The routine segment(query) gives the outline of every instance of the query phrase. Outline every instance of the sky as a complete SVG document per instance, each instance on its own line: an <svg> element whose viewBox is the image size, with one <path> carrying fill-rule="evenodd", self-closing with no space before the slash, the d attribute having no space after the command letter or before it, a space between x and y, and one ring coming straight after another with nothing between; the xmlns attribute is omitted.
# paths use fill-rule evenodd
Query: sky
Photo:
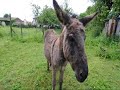
<svg viewBox="0 0 120 90"><path fill-rule="evenodd" d="M28 21L32 21L33 19L32 6L30 5L34 4L38 5L42 8L41 9L46 5L49 6L53 8L52 0L0 0L0 17L3 17L5 13L10 14L10 12L12 17L17 17L23 20L26 19ZM87 7L93 5L92 1L91 3L90 0L68 0L69 4L68 2L70 8L72 8L74 13L78 14L82 13L86 11ZM57 1L59 5L63 5L64 1L65 0L55 0Z"/></svg>

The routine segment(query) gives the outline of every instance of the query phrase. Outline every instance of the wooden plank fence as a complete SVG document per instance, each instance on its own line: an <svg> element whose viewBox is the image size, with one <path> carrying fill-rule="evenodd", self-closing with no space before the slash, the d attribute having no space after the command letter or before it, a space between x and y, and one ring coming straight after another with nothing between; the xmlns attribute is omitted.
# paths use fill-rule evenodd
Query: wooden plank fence
<svg viewBox="0 0 120 90"><path fill-rule="evenodd" d="M109 37L114 36L119 36L120 38L120 17L119 17L115 19L113 18L107 21L106 21L104 30L103 31L105 35Z"/></svg>

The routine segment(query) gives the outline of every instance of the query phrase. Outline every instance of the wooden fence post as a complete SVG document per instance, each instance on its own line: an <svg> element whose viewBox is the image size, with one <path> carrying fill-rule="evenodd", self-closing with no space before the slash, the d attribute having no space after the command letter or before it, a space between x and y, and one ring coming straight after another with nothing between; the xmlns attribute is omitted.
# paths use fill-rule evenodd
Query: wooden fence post
<svg viewBox="0 0 120 90"><path fill-rule="evenodd" d="M11 32L13 32L12 25L11 14L9 15L10 19L10 27L11 37L13 37L13 33Z"/></svg>
<svg viewBox="0 0 120 90"><path fill-rule="evenodd" d="M22 22L20 27L21 29L21 36L23 37L22 25Z"/></svg>

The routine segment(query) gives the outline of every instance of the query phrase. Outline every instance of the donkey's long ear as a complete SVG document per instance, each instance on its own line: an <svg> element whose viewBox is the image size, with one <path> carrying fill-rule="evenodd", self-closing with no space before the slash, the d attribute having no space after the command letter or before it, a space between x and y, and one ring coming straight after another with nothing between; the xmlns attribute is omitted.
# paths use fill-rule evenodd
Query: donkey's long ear
<svg viewBox="0 0 120 90"><path fill-rule="evenodd" d="M80 18L80 22L82 22L85 27L86 25L86 24L90 22L98 13L99 12L97 12L93 14L85 17L81 19Z"/></svg>
<svg viewBox="0 0 120 90"><path fill-rule="evenodd" d="M70 18L68 14L62 11L62 10L56 1L57 0L53 0L53 5L56 12L56 14L60 22L65 25L70 23Z"/></svg>

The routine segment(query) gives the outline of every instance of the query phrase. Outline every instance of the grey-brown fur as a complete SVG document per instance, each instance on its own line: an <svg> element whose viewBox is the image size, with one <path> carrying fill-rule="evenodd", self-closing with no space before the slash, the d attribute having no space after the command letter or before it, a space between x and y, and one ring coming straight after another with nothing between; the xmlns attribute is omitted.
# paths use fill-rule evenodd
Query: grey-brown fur
<svg viewBox="0 0 120 90"><path fill-rule="evenodd" d="M57 37L53 29L50 29L46 31L44 38L44 44L45 42L44 49L45 56L47 59L47 70L49 70L49 66L51 66L51 46L53 42L57 39Z"/></svg>
<svg viewBox="0 0 120 90"><path fill-rule="evenodd" d="M49 71L49 66L50 66L52 67L53 75L52 74L53 78L53 87L55 87L56 83L56 73L59 69L60 71L60 87L62 90L62 85L63 77L64 67L66 66L67 62L64 57L63 52L63 45L62 47L63 43L62 45L63 41L63 31L59 37L58 38L54 30L47 30L45 34L45 40L44 38L45 43L44 48L45 55L47 59L47 68ZM55 88L52 89L55 90Z"/></svg>
<svg viewBox="0 0 120 90"><path fill-rule="evenodd" d="M59 83L60 86L59 89L62 90L63 76L65 67L67 64L67 62L69 62L72 68L75 73L76 78L79 82L83 82L87 77L88 75L88 71L87 58L85 52L84 46L85 36L85 28L84 28L87 23L94 18L97 14L94 14L88 17L84 18L80 20L73 18L69 16L64 12L61 9L57 3L56 0L53 0L53 4L56 12L56 14L59 20L64 26L64 28L60 36L57 36L54 31L55 30L48 30L45 34L45 45L44 49L45 51L45 55L47 59L48 65L48 71L49 69L49 65L51 65L52 69L52 90L55 90L56 82L56 73L59 69L60 72Z"/></svg>

